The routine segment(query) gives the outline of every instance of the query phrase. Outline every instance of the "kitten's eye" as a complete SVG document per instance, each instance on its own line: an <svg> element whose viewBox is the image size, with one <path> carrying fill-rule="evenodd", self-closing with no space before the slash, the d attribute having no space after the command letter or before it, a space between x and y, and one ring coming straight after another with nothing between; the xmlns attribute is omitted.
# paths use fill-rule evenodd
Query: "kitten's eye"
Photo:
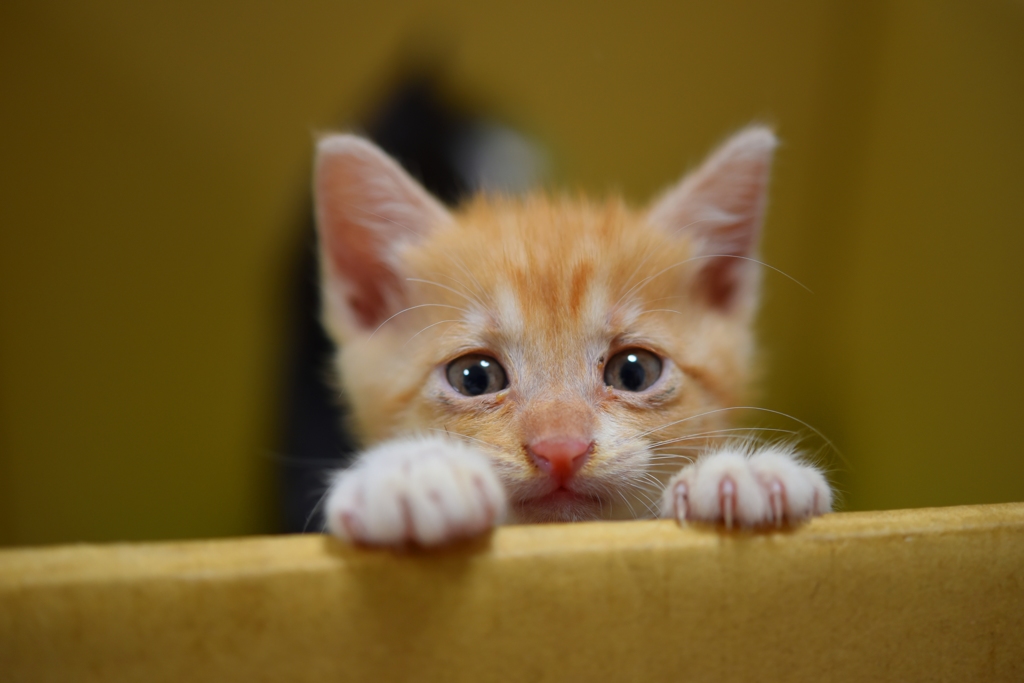
<svg viewBox="0 0 1024 683"><path fill-rule="evenodd" d="M497 392L507 387L508 383L504 370L496 360L490 357L478 354L469 354L456 359L449 364L447 370L447 378L452 387L462 394L468 396L476 396Z"/></svg>
<svg viewBox="0 0 1024 683"><path fill-rule="evenodd" d="M641 349L627 349L615 355L606 366L604 378L606 384L620 390L632 392L639 392L648 388L660 377L662 370L662 363L660 358L651 352Z"/></svg>

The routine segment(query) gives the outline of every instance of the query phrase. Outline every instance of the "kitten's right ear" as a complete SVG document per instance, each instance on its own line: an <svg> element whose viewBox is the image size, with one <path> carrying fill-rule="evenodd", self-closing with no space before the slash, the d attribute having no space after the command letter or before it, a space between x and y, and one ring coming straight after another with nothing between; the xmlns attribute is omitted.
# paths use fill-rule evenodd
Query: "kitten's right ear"
<svg viewBox="0 0 1024 683"><path fill-rule="evenodd" d="M650 221L675 235L689 235L695 247L694 258L700 260L697 281L697 293L712 308L725 311L741 308L749 311L756 300L758 266L754 257L760 233L773 154L778 142L772 131L765 126L752 126L734 135L720 147L695 171L687 176L658 200L647 215Z"/></svg>
<svg viewBox="0 0 1024 683"><path fill-rule="evenodd" d="M405 282L397 255L403 246L421 239L435 226L452 221L450 214L394 161L372 143L354 135L332 135L320 139L317 148L314 177L314 199L319 242L324 319L331 332L340 340L362 332L369 333L399 310L404 301Z"/></svg>

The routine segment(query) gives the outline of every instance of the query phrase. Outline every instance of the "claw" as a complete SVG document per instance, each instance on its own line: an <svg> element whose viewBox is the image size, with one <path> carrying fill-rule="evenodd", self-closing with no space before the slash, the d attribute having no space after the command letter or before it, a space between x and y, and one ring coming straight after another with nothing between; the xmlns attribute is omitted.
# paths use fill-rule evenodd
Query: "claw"
<svg viewBox="0 0 1024 683"><path fill-rule="evenodd" d="M398 500L401 509L404 528L404 541L407 543L412 543L416 541L415 530L415 525L409 499L404 495L400 495Z"/></svg>
<svg viewBox="0 0 1024 683"><path fill-rule="evenodd" d="M769 495L773 518L775 522L776 527L781 527L783 522L784 508L783 498L784 494L782 483L777 480L773 480L770 486L770 490Z"/></svg>
<svg viewBox="0 0 1024 683"><path fill-rule="evenodd" d="M720 501L724 523L726 528L731 530L733 526L733 520L736 504L736 486L734 481L729 476L722 479L719 487Z"/></svg>
<svg viewBox="0 0 1024 683"><path fill-rule="evenodd" d="M476 475L472 479L473 484L479 494L482 503L486 512L486 521L482 528L489 528L496 522L497 512L490 501L483 481L480 476Z"/></svg>
<svg viewBox="0 0 1024 683"><path fill-rule="evenodd" d="M355 540L359 538L358 522L355 513L350 511L344 511L340 513L340 519L342 526L345 530L350 540Z"/></svg>
<svg viewBox="0 0 1024 683"><path fill-rule="evenodd" d="M686 524L688 508L688 490L685 482L678 482L675 487L674 492L675 512L677 521L681 526Z"/></svg>

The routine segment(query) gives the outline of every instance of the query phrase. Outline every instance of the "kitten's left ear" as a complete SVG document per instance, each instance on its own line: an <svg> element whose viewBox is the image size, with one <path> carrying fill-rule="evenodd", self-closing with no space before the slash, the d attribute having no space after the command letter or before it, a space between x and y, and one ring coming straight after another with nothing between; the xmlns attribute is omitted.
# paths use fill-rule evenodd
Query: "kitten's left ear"
<svg viewBox="0 0 1024 683"><path fill-rule="evenodd" d="M753 304L756 297L758 265L751 260L757 246L764 213L771 163L778 140L768 127L752 126L737 133L719 148L697 169L655 202L647 215L650 222L677 235L689 234L695 246L698 294L712 307L723 311L735 309L739 304Z"/></svg>
<svg viewBox="0 0 1024 683"><path fill-rule="evenodd" d="M361 334L371 334L379 325L404 307L406 290L400 255L404 246L420 241L432 230L452 220L450 214L394 161L369 141L353 135L333 135L320 139L317 148L314 184L316 214L319 237L324 321L337 341Z"/></svg>

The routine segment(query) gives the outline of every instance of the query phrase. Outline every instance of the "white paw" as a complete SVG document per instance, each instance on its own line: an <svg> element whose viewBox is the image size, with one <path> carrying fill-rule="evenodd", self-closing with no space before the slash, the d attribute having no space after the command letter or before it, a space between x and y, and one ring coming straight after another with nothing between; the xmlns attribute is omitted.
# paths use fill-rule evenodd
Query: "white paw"
<svg viewBox="0 0 1024 683"><path fill-rule="evenodd" d="M727 527L754 527L799 522L831 511L833 493L823 475L813 466L800 462L790 450L780 447L770 447L750 452L742 448L728 448L707 454L683 469L670 480L662 499L662 516L676 519L681 523L692 521L723 524Z"/></svg>
<svg viewBox="0 0 1024 683"><path fill-rule="evenodd" d="M388 441L364 452L353 466L337 473L326 498L325 510L328 530L336 536L355 543L375 545L400 545L410 543L433 546L482 533L502 521L506 512L506 495L486 456L470 446L443 437L419 437Z"/></svg>

